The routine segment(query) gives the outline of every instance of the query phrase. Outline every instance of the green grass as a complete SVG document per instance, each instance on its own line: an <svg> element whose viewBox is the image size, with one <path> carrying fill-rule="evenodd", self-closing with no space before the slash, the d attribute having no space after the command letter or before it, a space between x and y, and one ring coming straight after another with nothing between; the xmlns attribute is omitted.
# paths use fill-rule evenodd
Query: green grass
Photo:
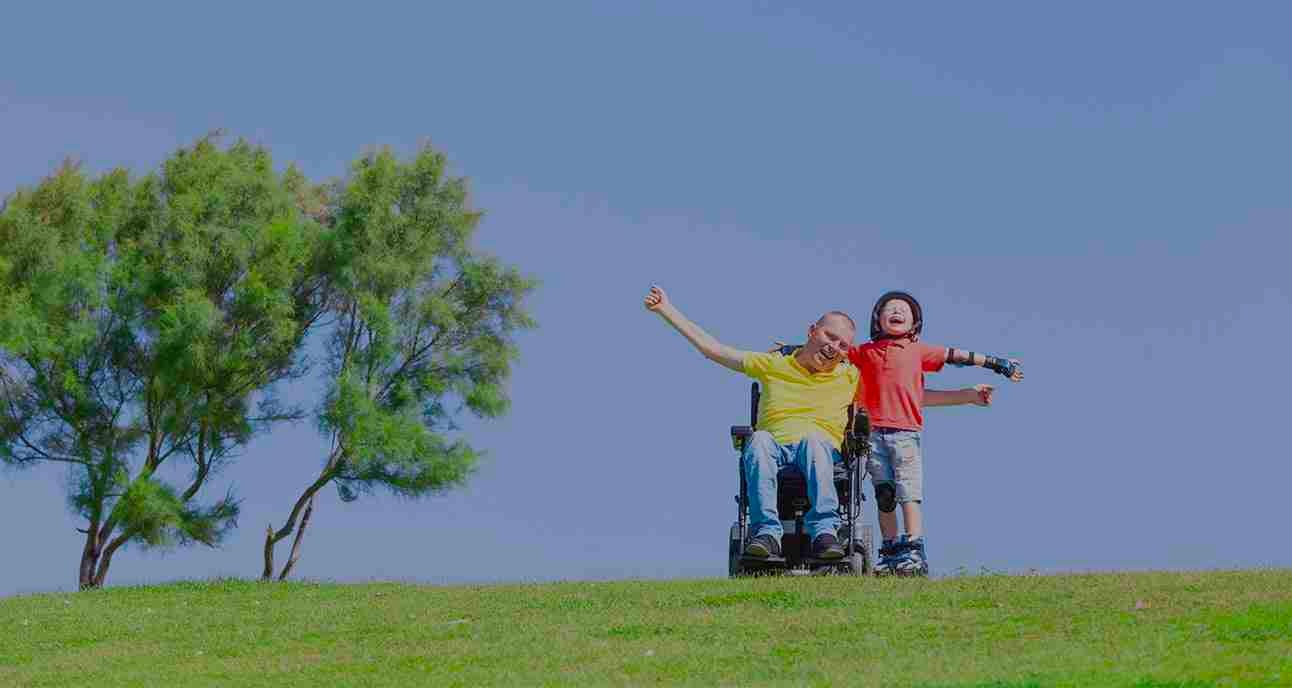
<svg viewBox="0 0 1292 688"><path fill-rule="evenodd" d="M440 587L393 584L351 585L218 581L0 599L0 686L319 686L636 685L847 685L952 687L1117 686L1152 688L1211 686L1292 686L1292 569L1241 572L959 577L937 580L881 580L838 577Z"/></svg>

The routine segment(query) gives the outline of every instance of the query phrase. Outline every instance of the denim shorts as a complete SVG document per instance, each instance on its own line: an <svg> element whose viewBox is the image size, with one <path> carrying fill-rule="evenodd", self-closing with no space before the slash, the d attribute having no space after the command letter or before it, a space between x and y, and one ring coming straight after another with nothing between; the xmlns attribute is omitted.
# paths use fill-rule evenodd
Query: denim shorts
<svg viewBox="0 0 1292 688"><path fill-rule="evenodd" d="M870 453L867 466L873 484L895 483L897 502L922 502L923 467L921 445L921 433L916 431L875 428L870 435Z"/></svg>

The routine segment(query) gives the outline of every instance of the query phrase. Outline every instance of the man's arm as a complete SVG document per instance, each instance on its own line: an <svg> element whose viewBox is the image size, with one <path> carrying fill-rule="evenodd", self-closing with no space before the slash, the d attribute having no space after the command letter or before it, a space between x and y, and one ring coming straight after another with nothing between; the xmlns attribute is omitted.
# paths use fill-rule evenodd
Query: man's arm
<svg viewBox="0 0 1292 688"><path fill-rule="evenodd" d="M744 373L744 358L751 352L738 350L721 343L683 315L671 302L664 291L657 286L652 286L644 301L645 308L656 313L681 334L707 358L734 371Z"/></svg>
<svg viewBox="0 0 1292 688"><path fill-rule="evenodd" d="M946 351L946 362L951 365L962 366L980 366L998 373L1015 382L1020 381L1024 378L1021 363L1016 359L1007 359L949 347Z"/></svg>
<svg viewBox="0 0 1292 688"><path fill-rule="evenodd" d="M971 404L981 406L990 406L994 389L993 385L980 384L973 387L956 390L925 390L923 406L927 407L938 406L947 406Z"/></svg>

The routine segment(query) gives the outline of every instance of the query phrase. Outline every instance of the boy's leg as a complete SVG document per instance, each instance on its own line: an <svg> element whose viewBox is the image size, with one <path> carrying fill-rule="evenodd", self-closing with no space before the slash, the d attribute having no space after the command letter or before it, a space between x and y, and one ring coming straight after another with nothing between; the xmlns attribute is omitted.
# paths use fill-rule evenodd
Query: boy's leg
<svg viewBox="0 0 1292 688"><path fill-rule="evenodd" d="M879 511L879 522L881 533L881 537L885 540L895 540L899 533L899 527L897 513L895 510L890 512Z"/></svg>
<svg viewBox="0 0 1292 688"><path fill-rule="evenodd" d="M767 544L760 544L760 550L752 553L758 556L779 555L779 545L782 535L782 528L777 511L777 473L782 462L784 450L769 432L757 431L748 440L742 458L748 495L751 539L750 546L755 544L753 540L762 536L769 536L774 539L776 552Z"/></svg>
<svg viewBox="0 0 1292 688"><path fill-rule="evenodd" d="M889 440L890 434L886 432L873 431L869 437L870 450L867 461L867 471L871 478L879 515L879 523L882 537L886 540L894 540L898 534L897 516L894 507L896 500L896 476L894 468L894 447Z"/></svg>
<svg viewBox="0 0 1292 688"><path fill-rule="evenodd" d="M896 547L898 528L896 508L896 488L894 466L894 448L889 440L890 434L885 432L872 431L869 439L870 449L867 466L874 490L882 541L879 550L879 560L875 567L875 574L880 575L893 574L896 554L900 554Z"/></svg>
<svg viewBox="0 0 1292 688"><path fill-rule="evenodd" d="M921 502L915 501L900 503L902 515L902 521L905 526L905 530L908 535L912 537L921 537L923 534Z"/></svg>
<svg viewBox="0 0 1292 688"><path fill-rule="evenodd" d="M891 464L896 490L896 500L901 508L906 533L912 537L921 536L923 532L921 503L922 498L923 469L920 432L902 431L890 434L891 450Z"/></svg>
<svg viewBox="0 0 1292 688"><path fill-rule="evenodd" d="M906 533L900 544L900 552L893 566L897 572L912 575L922 575L927 573L928 567L925 555L922 516L922 488L923 468L920 432L898 432L892 435L894 455L893 464L898 502L901 506Z"/></svg>

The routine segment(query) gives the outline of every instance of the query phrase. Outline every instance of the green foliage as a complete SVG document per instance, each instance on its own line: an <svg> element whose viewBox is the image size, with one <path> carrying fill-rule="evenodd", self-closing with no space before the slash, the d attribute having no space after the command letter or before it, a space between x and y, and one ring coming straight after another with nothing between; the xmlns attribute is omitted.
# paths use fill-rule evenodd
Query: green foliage
<svg viewBox="0 0 1292 688"><path fill-rule="evenodd" d="M357 160L346 181L313 185L293 166L279 174L267 150L239 141L223 148L210 136L164 160L159 172L136 178L119 169L94 177L69 162L33 188L18 190L0 208L0 461L13 467L55 462L69 467L69 506L87 522L86 555L98 581L82 576L82 585L98 585L114 550L130 541L152 546L218 543L237 520L237 501L230 495L205 504L197 499L207 479L225 466L252 437L277 421L302 417L304 411L283 406L275 395L277 385L305 374L301 346L314 327L327 336L327 393L317 409L317 423L336 443L314 488L333 481L347 500L379 487L404 496L424 495L463 483L480 454L455 430L460 413L496 418L509 408L505 384L517 354L514 333L534 325L521 303L535 283L470 245L481 214L468 206L465 180L447 175L445 157L426 147L406 162L386 151ZM188 486L169 484L158 470L178 457L188 464Z"/></svg>
<svg viewBox="0 0 1292 688"><path fill-rule="evenodd" d="M69 504L88 522L93 553L102 551L112 537L147 544L217 543L236 519L236 503L230 496L202 506L193 499L208 476L221 468L257 431L300 412L279 406L272 385L295 376L298 344L324 307L317 266L322 226L296 208L301 182L275 172L268 151L240 141L224 148L208 137L166 159L159 173L133 179L121 169L93 178L69 163L32 189L18 190L0 208L0 461L19 466L55 461L71 467ZM185 490L162 482L156 472L164 462L178 456L190 463L192 479Z"/></svg>
<svg viewBox="0 0 1292 688"><path fill-rule="evenodd" d="M535 283L490 257L479 254L470 244L481 215L468 207L465 180L447 176L445 156L425 147L411 161L401 161L388 150L357 160L348 181L333 188L327 248L335 323L328 346L332 384L317 416L321 430L335 437L337 451L327 469L346 500L379 486L406 497L427 494L460 484L475 466L479 454L462 438L448 439L461 410L486 419L505 413L509 402L504 385L517 354L514 333L534 325L521 303Z"/></svg>

